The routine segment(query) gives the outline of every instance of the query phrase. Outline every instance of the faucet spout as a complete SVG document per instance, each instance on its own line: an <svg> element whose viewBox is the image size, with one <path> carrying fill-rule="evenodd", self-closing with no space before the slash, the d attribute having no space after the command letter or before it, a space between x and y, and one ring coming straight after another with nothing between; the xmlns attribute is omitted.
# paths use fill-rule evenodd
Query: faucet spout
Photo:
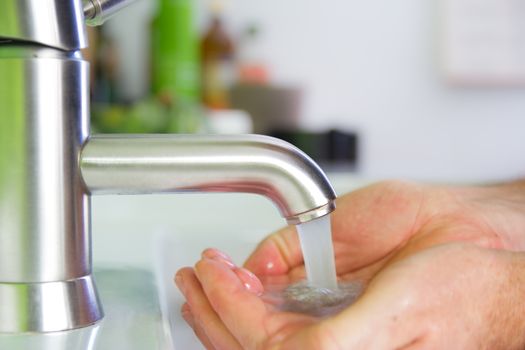
<svg viewBox="0 0 525 350"><path fill-rule="evenodd" d="M134 194L188 192L240 192L260 194L272 200L289 224L300 224L328 214L335 208L335 193L323 172L310 158L297 148L279 139L258 135L213 136L205 135L101 135L91 137L83 149L80 163L83 180L91 194Z"/></svg>

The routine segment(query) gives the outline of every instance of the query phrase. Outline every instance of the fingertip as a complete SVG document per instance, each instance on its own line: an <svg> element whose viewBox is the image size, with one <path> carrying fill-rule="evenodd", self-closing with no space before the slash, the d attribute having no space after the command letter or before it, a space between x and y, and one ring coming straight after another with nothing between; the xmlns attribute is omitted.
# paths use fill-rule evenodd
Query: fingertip
<svg viewBox="0 0 525 350"><path fill-rule="evenodd" d="M183 288L183 278L182 274L178 273L174 276L174 281L176 285L182 293L184 293Z"/></svg>
<svg viewBox="0 0 525 350"><path fill-rule="evenodd" d="M176 285L183 294L185 293L185 277L183 276L193 273L193 269L190 267L183 267L177 271L173 278L173 282L174 281Z"/></svg>
<svg viewBox="0 0 525 350"><path fill-rule="evenodd" d="M189 304L186 302L182 304L181 309L181 313L183 313L190 312L191 310Z"/></svg>
<svg viewBox="0 0 525 350"><path fill-rule="evenodd" d="M212 303L216 302L215 296L219 294L222 295L221 298L232 295L232 293L248 291L252 294L259 296L263 293L264 289L261 282L253 273L246 269L240 267L230 268L222 263L215 260L207 259L203 259L196 263L195 269L197 277L201 282L204 289L207 293ZM214 293L220 291L218 294Z"/></svg>
<svg viewBox="0 0 525 350"><path fill-rule="evenodd" d="M181 315L184 320L191 328L195 328L195 323L194 318L191 312L182 312Z"/></svg>
<svg viewBox="0 0 525 350"><path fill-rule="evenodd" d="M181 315L186 322L193 328L194 324L193 313L192 315L191 309L188 303L186 301L181 307L180 311Z"/></svg>
<svg viewBox="0 0 525 350"><path fill-rule="evenodd" d="M178 270L177 271L174 276L174 280L175 278L176 280L177 276L182 276L192 272L193 270L193 268L189 266L184 266L186 267L183 267Z"/></svg>
<svg viewBox="0 0 525 350"><path fill-rule="evenodd" d="M194 270L196 275L201 282L209 282L212 280L214 280L224 273L224 271L232 270L232 267L221 261L215 259L203 258L198 261L195 265Z"/></svg>
<svg viewBox="0 0 525 350"><path fill-rule="evenodd" d="M261 243L245 262L244 267L251 271L258 276L264 276L279 275L285 273L289 270L289 266L284 257L279 245L274 238L270 237Z"/></svg>
<svg viewBox="0 0 525 350"><path fill-rule="evenodd" d="M232 260L230 256L223 252L215 248L206 248L201 254L201 259L209 259L214 260L221 263L225 265L229 268L232 269L236 267L235 263Z"/></svg>
<svg viewBox="0 0 525 350"><path fill-rule="evenodd" d="M194 270L197 276L199 276L202 272L208 268L208 266L212 260L211 259L203 258L196 262L194 266Z"/></svg>
<svg viewBox="0 0 525 350"><path fill-rule="evenodd" d="M204 250L201 255L202 258L208 258L213 259L217 257L219 257L225 260L232 261L232 258L227 254L223 252L218 249L214 248L208 248Z"/></svg>
<svg viewBox="0 0 525 350"><path fill-rule="evenodd" d="M235 276L231 272L239 268L239 267L232 263L219 257L212 258L214 259L206 258L201 259L197 262L194 269L197 276L201 276L206 274L212 277L216 277L225 275Z"/></svg>

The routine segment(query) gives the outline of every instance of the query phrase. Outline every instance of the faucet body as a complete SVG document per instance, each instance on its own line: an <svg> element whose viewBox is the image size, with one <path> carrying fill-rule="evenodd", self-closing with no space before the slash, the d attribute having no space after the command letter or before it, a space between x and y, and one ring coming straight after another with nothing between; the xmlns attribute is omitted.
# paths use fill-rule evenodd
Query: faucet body
<svg viewBox="0 0 525 350"><path fill-rule="evenodd" d="M128 194L199 191L216 192L248 192L264 195L274 202L289 223L295 224L311 220L329 213L334 209L335 194L323 173L314 162L296 148L282 141L262 136L109 135L89 136L89 64L83 60L79 50L86 46L84 16L80 0L4 0L0 18L0 332L41 332L65 330L91 325L104 316L92 276L90 217L90 195L111 193ZM91 5L105 0L88 0Z"/></svg>
<svg viewBox="0 0 525 350"><path fill-rule="evenodd" d="M91 276L90 227L90 200L79 170L79 154L88 137L88 64L75 52L57 50L35 45L0 44L0 306L0 330L7 332L30 331L48 331L71 328L93 323L102 316Z"/></svg>

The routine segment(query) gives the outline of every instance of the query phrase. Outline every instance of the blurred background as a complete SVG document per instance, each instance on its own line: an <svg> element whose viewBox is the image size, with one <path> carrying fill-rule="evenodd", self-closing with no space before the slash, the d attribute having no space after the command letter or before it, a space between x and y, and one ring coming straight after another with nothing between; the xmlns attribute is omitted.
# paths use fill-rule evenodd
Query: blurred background
<svg viewBox="0 0 525 350"><path fill-rule="evenodd" d="M92 64L92 124L95 132L260 133L276 136L296 144L328 170L349 171L367 179L398 178L444 182L481 182L506 180L525 176L525 0L367 0L140 0L98 29L90 29L90 47L86 54Z"/></svg>

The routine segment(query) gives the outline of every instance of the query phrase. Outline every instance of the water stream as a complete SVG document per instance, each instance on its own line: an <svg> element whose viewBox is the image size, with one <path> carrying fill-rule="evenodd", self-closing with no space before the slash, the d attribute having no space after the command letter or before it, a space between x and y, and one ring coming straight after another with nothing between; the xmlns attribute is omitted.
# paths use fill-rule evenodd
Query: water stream
<svg viewBox="0 0 525 350"><path fill-rule="evenodd" d="M268 299L281 310L308 314L313 316L324 317L334 314L349 306L355 301L362 291L362 283L354 281L338 284L335 266L334 252L331 231L330 215L296 226L302 250L307 279L283 288L277 288L267 294Z"/></svg>
<svg viewBox="0 0 525 350"><path fill-rule="evenodd" d="M308 283L312 286L322 288L337 289L337 280L331 229L330 215L325 216L296 226L298 233L301 245Z"/></svg>

